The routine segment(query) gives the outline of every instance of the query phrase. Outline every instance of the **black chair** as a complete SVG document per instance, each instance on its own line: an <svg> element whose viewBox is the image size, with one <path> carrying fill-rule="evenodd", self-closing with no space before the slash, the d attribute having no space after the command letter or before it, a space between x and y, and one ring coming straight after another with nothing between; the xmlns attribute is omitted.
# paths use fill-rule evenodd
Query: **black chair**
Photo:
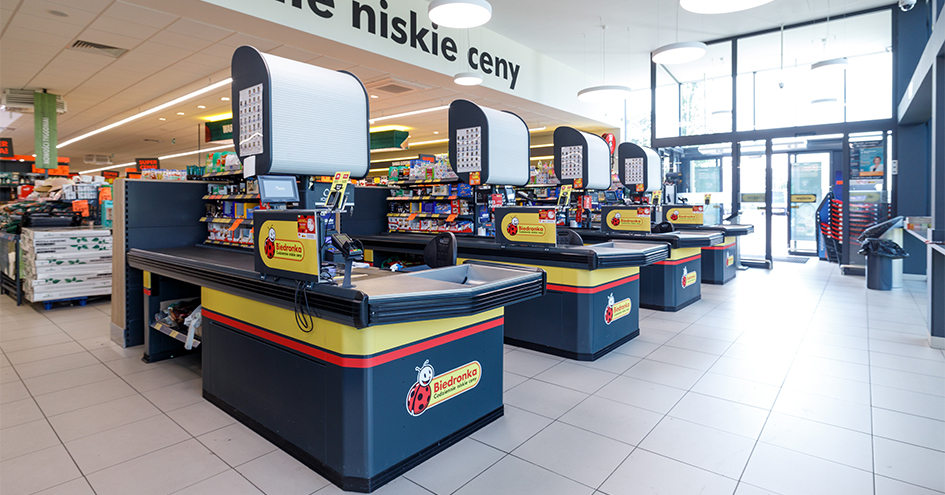
<svg viewBox="0 0 945 495"><path fill-rule="evenodd" d="M581 236L576 232L572 230L568 229L559 229L557 232L557 245L561 246L566 245L579 246L583 246L584 242Z"/></svg>
<svg viewBox="0 0 945 495"><path fill-rule="evenodd" d="M424 249L423 258L424 263L430 268L436 268L456 265L457 259L457 243L455 235L449 232L445 232L439 234L430 241Z"/></svg>

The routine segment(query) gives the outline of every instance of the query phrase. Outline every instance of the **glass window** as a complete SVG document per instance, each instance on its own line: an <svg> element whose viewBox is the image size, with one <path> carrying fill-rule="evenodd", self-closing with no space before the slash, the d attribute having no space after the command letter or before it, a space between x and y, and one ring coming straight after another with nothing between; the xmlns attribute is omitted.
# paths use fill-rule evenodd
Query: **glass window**
<svg viewBox="0 0 945 495"><path fill-rule="evenodd" d="M657 137L672 137L710 134L714 133L731 132L732 81L731 74L731 42L723 42L709 45L706 55L699 60L685 64L669 66L658 66L657 79Z"/></svg>
<svg viewBox="0 0 945 495"><path fill-rule="evenodd" d="M891 11L886 10L869 14L837 18L830 21L738 40L738 107L737 123L739 131L788 127L887 118L891 117L892 87L891 26ZM844 58L847 64L812 69L813 63Z"/></svg>
<svg viewBox="0 0 945 495"><path fill-rule="evenodd" d="M624 141L633 143L647 147L651 147L651 90L649 88L645 89L632 91L628 99L625 100L625 110L626 118L624 132Z"/></svg>

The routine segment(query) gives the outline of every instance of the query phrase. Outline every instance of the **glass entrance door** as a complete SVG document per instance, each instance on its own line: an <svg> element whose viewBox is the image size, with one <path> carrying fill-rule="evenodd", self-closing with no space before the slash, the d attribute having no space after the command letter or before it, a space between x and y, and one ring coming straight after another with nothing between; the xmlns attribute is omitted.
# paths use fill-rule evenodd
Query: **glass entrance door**
<svg viewBox="0 0 945 495"><path fill-rule="evenodd" d="M766 198L766 174L767 160L765 150L766 146L765 141L739 143L740 157L739 161L740 201L740 223L754 225L754 233L740 239L741 253L743 260L768 260L770 238L767 226L768 222Z"/></svg>
<svg viewBox="0 0 945 495"><path fill-rule="evenodd" d="M804 255L817 255L817 241L818 223L816 218L817 208L830 188L831 152L821 153L793 153L789 155L789 167L788 186L790 193L788 200L789 207L787 214L787 247L789 254Z"/></svg>

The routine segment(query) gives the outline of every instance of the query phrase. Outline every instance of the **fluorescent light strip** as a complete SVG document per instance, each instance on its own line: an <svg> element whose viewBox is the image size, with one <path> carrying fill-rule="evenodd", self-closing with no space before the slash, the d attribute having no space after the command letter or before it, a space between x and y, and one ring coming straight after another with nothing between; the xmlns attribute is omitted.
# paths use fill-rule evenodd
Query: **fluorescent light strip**
<svg viewBox="0 0 945 495"><path fill-rule="evenodd" d="M540 126L542 127L532 128L528 129L530 133L531 132L535 132L542 131L546 129L546 126Z"/></svg>
<svg viewBox="0 0 945 495"><path fill-rule="evenodd" d="M413 155L415 156L410 156L395 158L385 159L371 160L370 163L375 163L390 162L397 161L410 160L419 158L419 155Z"/></svg>
<svg viewBox="0 0 945 495"><path fill-rule="evenodd" d="M539 148L553 147L554 146L553 142L548 144L530 145L531 150L532 149Z"/></svg>
<svg viewBox="0 0 945 495"><path fill-rule="evenodd" d="M446 143L450 141L447 137L446 139L441 139L435 140L410 143L410 146L418 146L434 144Z"/></svg>
<svg viewBox="0 0 945 495"><path fill-rule="evenodd" d="M530 160L531 161L546 160L550 160L555 159L553 155L549 156L543 156L531 157Z"/></svg>
<svg viewBox="0 0 945 495"><path fill-rule="evenodd" d="M228 85L233 81L230 77L219 82L173 100L144 111L124 119L58 144L56 148L62 148L71 144L106 131L110 130L130 122L165 109L224 86Z"/></svg>
<svg viewBox="0 0 945 495"><path fill-rule="evenodd" d="M369 173L374 172L380 172L389 171L389 167L384 167L386 168L379 168L369 169Z"/></svg>
<svg viewBox="0 0 945 495"><path fill-rule="evenodd" d="M211 148L202 149L158 157L159 160L163 160L202 153L216 151L232 147L232 144L225 145ZM88 170L77 172L80 174L90 174L96 172L135 165L135 162L130 162L124 164L114 165L97 169Z"/></svg>
<svg viewBox="0 0 945 495"><path fill-rule="evenodd" d="M385 116L370 119L370 123L373 124L376 122L415 115L432 112L434 111L445 110L450 107L447 105L409 112L404 113Z"/></svg>

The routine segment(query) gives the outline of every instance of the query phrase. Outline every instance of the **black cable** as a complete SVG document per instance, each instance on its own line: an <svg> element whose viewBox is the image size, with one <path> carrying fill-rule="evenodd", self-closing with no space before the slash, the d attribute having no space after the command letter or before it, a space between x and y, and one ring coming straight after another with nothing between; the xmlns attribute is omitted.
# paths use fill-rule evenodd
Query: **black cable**
<svg viewBox="0 0 945 495"><path fill-rule="evenodd" d="M311 310L308 303L307 294L305 290L305 283L300 280L297 285L294 298L295 306L295 316L297 325L299 329L306 333L312 332L314 328L314 322L311 314ZM303 298L305 306L302 306Z"/></svg>

